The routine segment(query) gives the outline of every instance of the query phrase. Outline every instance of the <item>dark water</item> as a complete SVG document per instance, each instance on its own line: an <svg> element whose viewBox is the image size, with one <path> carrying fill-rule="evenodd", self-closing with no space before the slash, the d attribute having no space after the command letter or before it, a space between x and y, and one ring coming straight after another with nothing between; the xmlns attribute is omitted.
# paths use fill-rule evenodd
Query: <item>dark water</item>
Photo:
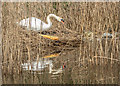
<svg viewBox="0 0 120 86"><path fill-rule="evenodd" d="M56 53L52 53L51 55L47 55L29 62L30 61L26 61L24 62L19 64L19 67L14 66L16 65L17 65L17 62L13 62L9 65L8 65L7 64L3 66L2 75L3 84L100 84L117 84L119 83L120 75L120 67L119 61L120 55L118 51L116 50L117 48L114 49L112 48L116 46L110 45L109 44L111 42L108 42L109 48L108 46L107 49L108 50L107 54L105 54L106 50L103 42L102 48L98 47L100 43L99 42L93 43L95 42L85 42L82 44L80 44L80 47L76 47L69 49L62 48L60 52ZM7 71L11 68L11 67L8 66L12 66L12 72ZM103 49L103 51L101 50L99 49ZM118 43L119 45L119 42L115 42Z"/></svg>

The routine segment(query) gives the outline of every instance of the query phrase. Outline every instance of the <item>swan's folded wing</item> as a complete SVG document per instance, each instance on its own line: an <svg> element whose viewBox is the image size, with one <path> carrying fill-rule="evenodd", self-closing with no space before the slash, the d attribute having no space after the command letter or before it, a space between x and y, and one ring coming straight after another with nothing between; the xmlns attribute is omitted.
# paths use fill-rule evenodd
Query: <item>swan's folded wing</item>
<svg viewBox="0 0 120 86"><path fill-rule="evenodd" d="M44 22L37 18L33 17L31 17L31 26L33 29L31 30L37 31L41 31L39 30L44 31L40 28L43 28L43 24L45 27L46 24Z"/></svg>
<svg viewBox="0 0 120 86"><path fill-rule="evenodd" d="M45 28L47 28L47 24L40 20L40 19L33 17L29 18L27 18L20 21L20 25L26 27L27 27L28 30L40 31L41 29L42 28L43 28L42 32L44 29Z"/></svg>
<svg viewBox="0 0 120 86"><path fill-rule="evenodd" d="M19 24L22 26L29 28L29 18L21 20Z"/></svg>

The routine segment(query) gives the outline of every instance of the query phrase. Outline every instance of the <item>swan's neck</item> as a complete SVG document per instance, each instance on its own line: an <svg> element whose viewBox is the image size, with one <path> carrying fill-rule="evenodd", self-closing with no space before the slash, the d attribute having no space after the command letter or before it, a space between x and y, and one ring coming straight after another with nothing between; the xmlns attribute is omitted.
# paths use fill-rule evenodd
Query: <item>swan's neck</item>
<svg viewBox="0 0 120 86"><path fill-rule="evenodd" d="M53 14L49 14L47 17L48 26L49 24L51 27L52 23L50 20L50 17L53 17L57 19L57 16Z"/></svg>

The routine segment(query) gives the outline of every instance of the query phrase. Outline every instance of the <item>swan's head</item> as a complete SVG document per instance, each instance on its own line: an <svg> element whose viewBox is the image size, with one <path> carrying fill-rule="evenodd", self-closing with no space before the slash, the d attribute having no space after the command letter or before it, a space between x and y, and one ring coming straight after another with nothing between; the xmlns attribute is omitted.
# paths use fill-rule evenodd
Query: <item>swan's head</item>
<svg viewBox="0 0 120 86"><path fill-rule="evenodd" d="M61 17L54 15L56 14L49 14L47 18L48 21L50 17L55 17L57 20L58 21L63 23L64 25L64 21Z"/></svg>
<svg viewBox="0 0 120 86"><path fill-rule="evenodd" d="M64 24L64 20L62 18L58 17L57 20L62 23Z"/></svg>

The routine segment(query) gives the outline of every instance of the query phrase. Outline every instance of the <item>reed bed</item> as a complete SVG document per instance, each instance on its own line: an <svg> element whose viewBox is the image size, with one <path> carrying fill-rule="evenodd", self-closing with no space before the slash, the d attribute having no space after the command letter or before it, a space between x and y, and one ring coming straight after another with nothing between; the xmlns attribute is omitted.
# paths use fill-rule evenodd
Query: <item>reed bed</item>
<svg viewBox="0 0 120 86"><path fill-rule="evenodd" d="M84 66L86 64L86 60L95 65L99 64L101 65L104 63L108 64L109 62L113 64L119 62L120 60L120 41L119 39L120 35L119 12L120 8L119 6L119 2L86 2L75 3L71 2L60 2L62 3L54 2L41 3L35 2L2 2L2 54L3 58L2 62L3 74L5 76L8 74L20 74L22 70L20 66L20 64L21 64L28 61L30 62L36 59L49 54L54 53L57 51L60 51L60 55L66 51L64 50L74 50L76 47L80 55L76 56L77 60L77 65L72 62L76 66L71 69L71 77L73 81L72 83L90 83L90 81L84 82L85 81L79 82L81 77L81 79L85 78L87 77L83 77L79 76L75 80L73 76L77 76L77 73L73 74L74 69L75 69L80 66L81 62ZM54 18L50 20L54 23L53 24L52 28L47 31L51 34L48 35L56 36L60 39L59 40L55 40L47 39L39 35L40 33L33 31L27 30L24 28L16 24L16 23L25 18L31 17L33 16L38 18L42 20L42 21L46 21L46 17L51 13L55 14L61 17L65 20L65 24L58 23ZM102 39L102 34L104 33L108 33L108 32L112 34L118 33L117 38L118 36L118 39L114 39L117 37L110 38L110 40L107 36L105 39ZM95 83L99 83L99 79L98 78L98 82L93 82Z"/></svg>

